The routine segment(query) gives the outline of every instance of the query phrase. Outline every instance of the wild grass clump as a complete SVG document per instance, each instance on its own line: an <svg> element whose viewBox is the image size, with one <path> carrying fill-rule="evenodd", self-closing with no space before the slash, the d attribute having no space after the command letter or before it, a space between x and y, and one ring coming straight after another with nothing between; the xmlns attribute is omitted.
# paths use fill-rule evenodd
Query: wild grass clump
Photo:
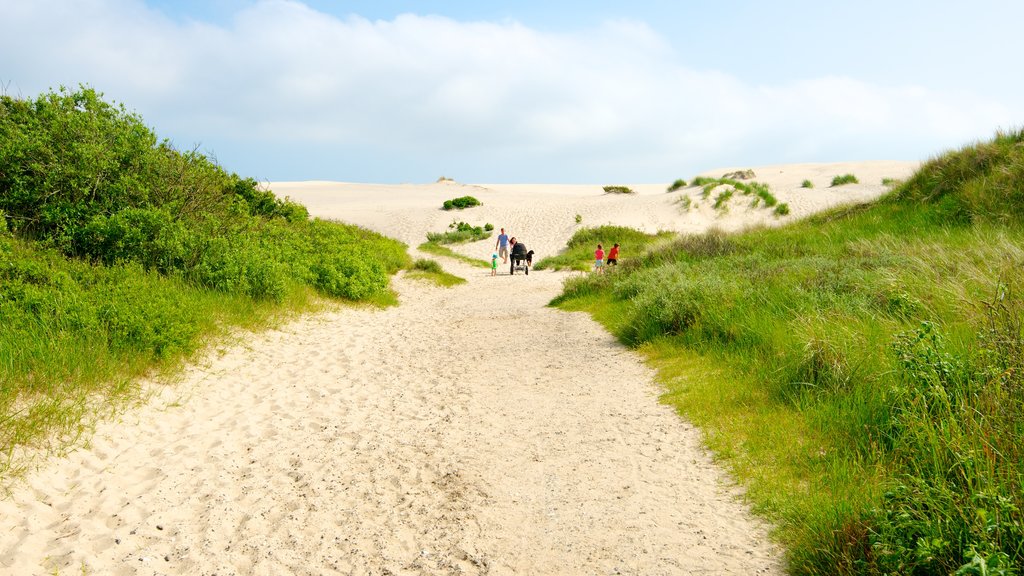
<svg viewBox="0 0 1024 576"><path fill-rule="evenodd" d="M784 216L790 214L790 208L788 203L781 203L776 205L774 209L774 213L778 216Z"/></svg>
<svg viewBox="0 0 1024 576"><path fill-rule="evenodd" d="M485 226L475 226L465 222L460 221L451 223L448 230L442 233L427 232L428 242L439 244L453 244L470 242L489 238L493 229L493 225L488 224Z"/></svg>
<svg viewBox="0 0 1024 576"><path fill-rule="evenodd" d="M725 188L716 196L712 207L716 210L727 210L727 203L734 194L735 190L731 188Z"/></svg>
<svg viewBox="0 0 1024 576"><path fill-rule="evenodd" d="M692 185L702 187L701 195L704 199L708 199L714 190L724 187L715 198L714 208L721 210L727 208L726 202L733 196L735 190L747 196L754 196L751 206L755 208L762 204L767 208L775 206L778 202L777 198L771 193L770 188L766 183L758 182L746 182L730 178L720 178L698 177L693 180Z"/></svg>
<svg viewBox="0 0 1024 576"><path fill-rule="evenodd" d="M465 196L443 201L442 209L448 211L455 209L461 210L470 207L483 205L480 201L474 197L470 196Z"/></svg>
<svg viewBox="0 0 1024 576"><path fill-rule="evenodd" d="M682 179L677 179L667 188L667 192L673 192L683 188L687 186L686 180Z"/></svg>
<svg viewBox="0 0 1024 576"><path fill-rule="evenodd" d="M846 174L842 175L835 176L831 182L831 186L834 187L849 184L855 184L860 182L854 174Z"/></svg>
<svg viewBox="0 0 1024 576"><path fill-rule="evenodd" d="M633 194L636 192L630 188L626 186L616 185L607 185L602 187L605 193L618 194Z"/></svg>
<svg viewBox="0 0 1024 576"><path fill-rule="evenodd" d="M709 444L743 482L757 510L772 519L787 550L788 570L794 574L952 574L1011 573L1024 564L1024 289L1024 231L1019 190L1024 190L1022 134L1017 133L936 158L886 197L870 205L838 208L785 227L684 237L649 250L609 276L568 281L558 305L589 310L625 342L646 352L667 389L666 400L703 429Z"/></svg>
<svg viewBox="0 0 1024 576"><path fill-rule="evenodd" d="M308 307L317 294L359 301L387 301L389 275L409 264L404 245L357 227L310 219L304 206L277 197L254 180L230 174L199 153L178 151L155 136L139 117L105 101L91 88L46 93L31 101L0 95L0 308L4 329L0 331L0 451L9 457L22 447L74 435L90 406L133 389L125 383L153 366L172 366L199 348L208 337L234 325L255 325L280 312Z"/></svg>
<svg viewBox="0 0 1024 576"><path fill-rule="evenodd" d="M681 195L674 200L674 203L678 206L680 210L684 212L688 212L692 205L692 198L688 195Z"/></svg>
<svg viewBox="0 0 1024 576"><path fill-rule="evenodd" d="M808 179L804 179L801 184L801 187L806 189L810 189L814 188L814 185L812 181Z"/></svg>
<svg viewBox="0 0 1024 576"><path fill-rule="evenodd" d="M413 262L408 277L424 279L442 287L449 287L461 284L466 283L465 279L446 272L437 261L427 259L418 259Z"/></svg>

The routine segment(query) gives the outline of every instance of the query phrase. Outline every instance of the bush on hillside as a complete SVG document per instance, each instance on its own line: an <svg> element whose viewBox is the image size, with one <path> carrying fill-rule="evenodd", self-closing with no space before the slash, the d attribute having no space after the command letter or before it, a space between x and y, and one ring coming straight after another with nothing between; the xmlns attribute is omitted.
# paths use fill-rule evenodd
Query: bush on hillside
<svg viewBox="0 0 1024 576"><path fill-rule="evenodd" d="M136 115L104 101L95 90L84 88L74 92L64 89L28 101L0 95L0 207L19 236L43 242L70 257L80 257L109 266L132 262L162 274L180 276L203 287L275 300L283 298L289 284L304 283L335 296L359 299L385 289L388 280L377 266L357 261L368 256L392 272L401 267L403 246L385 238L329 223L310 224L307 209L260 186L255 180L228 173L201 154L177 151L157 137ZM359 255L357 248L369 241L380 249Z"/></svg>
<svg viewBox="0 0 1024 576"><path fill-rule="evenodd" d="M454 209L459 209L459 210L475 206L482 205L480 201L474 197L470 196L465 196L443 201L442 209L447 211Z"/></svg>

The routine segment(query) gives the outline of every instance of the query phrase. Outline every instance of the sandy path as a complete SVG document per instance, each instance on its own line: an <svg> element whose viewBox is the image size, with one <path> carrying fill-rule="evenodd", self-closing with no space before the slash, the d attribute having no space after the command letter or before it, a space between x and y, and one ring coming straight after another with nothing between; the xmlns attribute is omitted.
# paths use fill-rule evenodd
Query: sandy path
<svg viewBox="0 0 1024 576"><path fill-rule="evenodd" d="M544 306L560 291L563 274L538 272L512 278L446 261L445 267L470 281L450 290L396 277L402 305L388 310L344 309L311 317L221 348L186 372L181 383L118 422L101 423L91 447L50 462L0 505L0 575L97 574L717 574L781 573L779 554L700 446L699 433L659 402L651 371L584 314L565 313ZM605 195L599 186L374 185L308 182L274 184L275 191L305 203L314 215L354 222L415 245L456 219L505 226L543 257L559 250L579 226L610 224L688 232L780 223L839 203L873 198L885 191L881 178L909 176L917 163L872 162L757 167L757 174L794 212L784 220L737 197L726 211L715 211L693 188L667 195L664 184L633 186L638 195ZM459 214L439 210L442 201L465 193L480 197L485 205ZM489 258L493 239L458 247L464 255ZM854 171L863 184L828 188L831 176ZM676 200L691 195L695 206L683 212Z"/></svg>
<svg viewBox="0 0 1024 576"><path fill-rule="evenodd" d="M345 309L304 319L219 351L211 360L189 369L182 384L120 422L101 425L92 446L50 464L0 507L0 574L13 574L196 574L610 574L779 573L778 553L767 542L764 526L752 519L699 446L699 433L658 402L651 372L585 315L565 313L544 306L560 290L560 274L489 278L487 272L445 263L471 283L445 290L412 280L396 279L403 305L383 311Z"/></svg>

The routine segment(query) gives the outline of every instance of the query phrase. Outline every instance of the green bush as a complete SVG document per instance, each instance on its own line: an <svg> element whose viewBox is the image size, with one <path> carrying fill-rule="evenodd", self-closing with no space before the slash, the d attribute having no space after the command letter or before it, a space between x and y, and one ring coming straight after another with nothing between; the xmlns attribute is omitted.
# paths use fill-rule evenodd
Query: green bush
<svg viewBox="0 0 1024 576"><path fill-rule="evenodd" d="M676 179L667 189L668 192L673 192L678 190L688 185L684 179Z"/></svg>
<svg viewBox="0 0 1024 576"><path fill-rule="evenodd" d="M774 213L779 216L784 216L790 214L790 209L787 203L781 203L777 205L774 210Z"/></svg>
<svg viewBox="0 0 1024 576"><path fill-rule="evenodd" d="M444 200L442 208L445 210L459 209L459 210L475 206L482 205L480 201L471 196L464 196L448 200Z"/></svg>
<svg viewBox="0 0 1024 576"><path fill-rule="evenodd" d="M812 181L808 179L806 179L801 183L801 187L804 188L809 189L814 188L814 185Z"/></svg>

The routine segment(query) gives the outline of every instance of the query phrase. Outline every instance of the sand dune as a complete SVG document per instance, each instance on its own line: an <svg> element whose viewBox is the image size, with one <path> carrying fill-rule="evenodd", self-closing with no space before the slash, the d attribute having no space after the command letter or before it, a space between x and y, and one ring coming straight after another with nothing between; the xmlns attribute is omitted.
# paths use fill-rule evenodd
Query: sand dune
<svg viewBox="0 0 1024 576"><path fill-rule="evenodd" d="M403 305L385 310L339 308L219 347L187 370L179 382L118 421L101 424L91 445L34 472L0 507L0 574L319 574L780 574L780 551L767 540L768 527L750 514L735 488L701 448L700 433L659 402L652 372L587 316L546 308L566 275L551 272L512 277L445 261L444 266L470 282L447 290L400 276L394 280ZM587 225L608 223L686 231L778 221L771 213L735 206L724 216L704 205L681 213L663 185L638 186L634 196L604 195L598 186L471 186L449 183L391 186L326 183L276 183L273 190L307 204L313 214L358 223L416 245L455 218L506 227L542 255L557 251L576 229L575 214ZM907 177L913 164L874 163L754 168L798 217L840 201L866 199L882 192L881 177ZM439 210L442 200L466 194L477 196L485 206L454 214ZM827 190L833 175L852 171L866 184ZM466 255L488 258L493 240L459 248ZM816 189L799 189L802 179L815 178Z"/></svg>

